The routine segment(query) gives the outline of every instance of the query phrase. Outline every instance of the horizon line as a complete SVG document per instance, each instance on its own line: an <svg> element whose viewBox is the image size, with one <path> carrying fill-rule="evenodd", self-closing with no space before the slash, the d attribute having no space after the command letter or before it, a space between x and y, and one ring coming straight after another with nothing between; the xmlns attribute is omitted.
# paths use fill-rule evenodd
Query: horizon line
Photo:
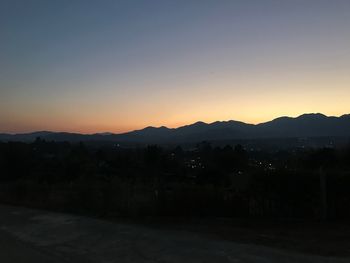
<svg viewBox="0 0 350 263"><path fill-rule="evenodd" d="M231 119L225 120L219 120L211 122L198 121L188 124L182 125L175 127L168 127L163 125L159 126L153 126L151 125L141 128L118 133L106 131L89 133L79 132L73 132L58 130L36 130L24 132L0 132L0 134L16 135L36 133L46 132L51 133L64 133L84 135L98 135L102 134L115 135L120 135L125 134L136 131L140 131L149 128L159 129L160 128L172 129L176 129L192 125L198 123L202 123L208 125L219 122L229 122L233 121L236 122L240 122L249 125L254 125L254 126L273 121L281 118L285 118L296 119L302 116L307 115L321 115L328 118L339 118L345 116L350 115L349 113L345 113L337 116L335 115L328 115L318 112L312 112L308 113L304 113L296 116L289 116L285 115L273 118L273 119L262 122L256 123L250 123L238 120Z"/></svg>

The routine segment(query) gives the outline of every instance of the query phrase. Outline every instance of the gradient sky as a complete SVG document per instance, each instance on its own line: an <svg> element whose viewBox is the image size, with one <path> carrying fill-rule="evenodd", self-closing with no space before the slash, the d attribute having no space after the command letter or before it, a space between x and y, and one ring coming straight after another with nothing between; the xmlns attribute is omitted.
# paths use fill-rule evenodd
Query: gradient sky
<svg viewBox="0 0 350 263"><path fill-rule="evenodd" d="M25 132L37 130L46 130L90 133L103 131L120 132L141 128L149 125L175 127L201 120L208 122L233 119L253 123L263 122L282 115L295 116L303 113L320 112L329 115L340 115L350 112L350 0L224 0L198 1L182 0L105 1L43 0L0 0L0 132Z"/></svg>

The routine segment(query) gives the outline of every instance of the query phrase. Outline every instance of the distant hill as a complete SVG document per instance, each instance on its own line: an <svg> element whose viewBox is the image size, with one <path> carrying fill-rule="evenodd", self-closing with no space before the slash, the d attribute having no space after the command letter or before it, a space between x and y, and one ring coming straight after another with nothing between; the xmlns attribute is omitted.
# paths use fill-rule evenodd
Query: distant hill
<svg viewBox="0 0 350 263"><path fill-rule="evenodd" d="M82 141L138 143L188 143L206 140L224 140L247 139L287 138L314 137L350 137L350 114L339 117L326 116L322 114L318 113L316 114L305 114L295 118L289 117L281 117L268 122L255 125L237 121L219 121L211 123L198 122L177 128L158 127L147 127L143 129L120 134L104 133L86 135L82 134L61 132L51 132L45 131L22 134L0 134L0 140L5 141L32 141L39 137L46 140L55 141L68 141L75 142Z"/></svg>

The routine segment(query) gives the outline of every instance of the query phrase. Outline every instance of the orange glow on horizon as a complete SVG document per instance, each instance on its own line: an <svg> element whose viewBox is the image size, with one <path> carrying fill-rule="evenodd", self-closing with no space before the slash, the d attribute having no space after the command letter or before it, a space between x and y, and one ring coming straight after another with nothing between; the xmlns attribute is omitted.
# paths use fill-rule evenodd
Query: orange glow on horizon
<svg viewBox="0 0 350 263"><path fill-rule="evenodd" d="M272 115L274 116L258 119L239 119L235 118L219 119L206 118L192 119L186 122L185 121L171 122L166 123L158 122L148 124L140 125L133 125L123 127L110 125L90 125L68 124L48 125L46 126L39 123L23 123L20 125L13 123L6 123L0 127L4 127L9 126L8 130L5 129L1 132L8 133L26 133L38 131L68 132L74 133L89 134L108 132L111 132L116 134L128 132L136 130L142 129L149 126L158 127L164 126L168 128L177 128L183 126L192 124L198 121L202 121L209 124L218 121L228 121L232 120L237 121L241 121L250 124L257 124L267 122L279 117L285 116L292 117L297 117L305 113L320 113L324 114L328 116L340 116L348 113L328 114L323 112L313 111L309 112L298 112L294 114L290 114Z"/></svg>

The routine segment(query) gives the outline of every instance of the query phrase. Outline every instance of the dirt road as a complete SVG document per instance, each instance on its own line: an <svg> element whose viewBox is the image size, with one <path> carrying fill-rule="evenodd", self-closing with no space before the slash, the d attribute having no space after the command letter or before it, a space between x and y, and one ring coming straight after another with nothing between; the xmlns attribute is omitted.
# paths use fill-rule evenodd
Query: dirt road
<svg viewBox="0 0 350 263"><path fill-rule="evenodd" d="M116 262L120 263L129 262L179 262L183 263L190 262L211 262L215 263L228 262L284 263L297 262L321 263L326 262L350 262L348 258L333 258L299 254L284 251L261 246L214 240L199 235L184 231L158 230L132 224L122 224L97 219L8 206L0 206L0 263L45 262L82 262L86 263L93 262L106 263Z"/></svg>

